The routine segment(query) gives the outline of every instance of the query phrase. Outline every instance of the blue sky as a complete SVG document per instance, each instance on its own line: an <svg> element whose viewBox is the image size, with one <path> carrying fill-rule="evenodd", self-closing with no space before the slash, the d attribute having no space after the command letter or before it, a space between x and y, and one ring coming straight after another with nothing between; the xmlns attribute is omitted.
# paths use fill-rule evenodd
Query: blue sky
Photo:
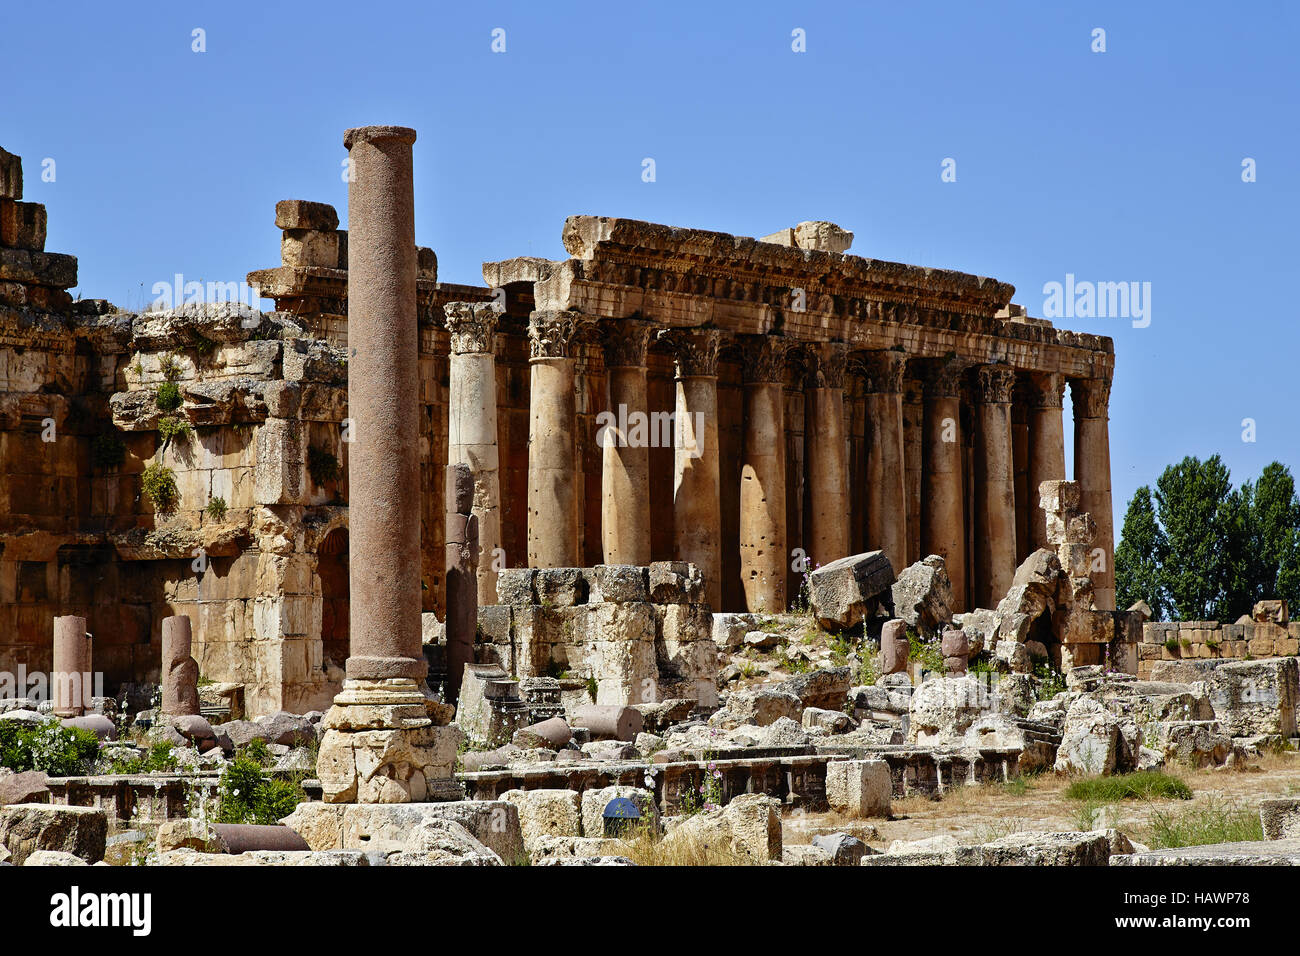
<svg viewBox="0 0 1300 956"><path fill-rule="evenodd" d="M289 197L332 202L345 214L341 134L349 126L392 122L416 127L417 241L437 250L443 280L480 283L480 262L518 255L561 257L560 228L569 213L611 214L758 236L806 219L830 219L855 232L854 253L993 276L1017 286L1016 300L1042 316L1045 282L1078 280L1151 282L1151 325L1139 329L1123 318L1072 319L1057 324L1114 336L1118 358L1110 418L1117 529L1132 490L1184 455L1221 453L1239 482L1275 458L1300 471L1293 375L1300 338L1293 301L1300 188L1300 84L1292 46L1300 31L1300 7L1288 4L1130 3L681 3L625 4L231 3L11 4L5 14L6 95L0 110L0 145L25 157L26 198L49 206L49 250L78 255L82 294L138 308L154 283L181 272L189 279L228 281L279 262L273 203ZM657 181L641 182L643 158L655 158ZM957 182L941 182L943 159L956 160ZM1093 29L1106 30L1106 53L1091 52ZM1257 182L1242 183L1244 158L1257 161ZM55 159L56 181L41 182L42 158ZM505 29L506 52L492 53L492 29ZM206 31L206 53L191 51L193 29ZM791 51L794 29L806 31L806 53ZM1242 442L1244 418L1255 419L1256 441Z"/></svg>

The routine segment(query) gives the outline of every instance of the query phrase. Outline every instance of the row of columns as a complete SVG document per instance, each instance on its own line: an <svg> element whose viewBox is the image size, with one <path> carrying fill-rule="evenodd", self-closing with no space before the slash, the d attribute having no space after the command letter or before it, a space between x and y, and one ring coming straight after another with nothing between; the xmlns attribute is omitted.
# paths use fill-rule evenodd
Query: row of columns
<svg viewBox="0 0 1300 956"><path fill-rule="evenodd" d="M709 603L721 607L722 536L718 424L718 359L725 333L709 328L655 330L649 321L606 322L600 331L607 371L608 406L621 424L607 428L602 449L602 544L605 563L645 565L651 560L650 464L648 442L628 439L616 410L648 414L646 357L652 339L669 348L675 362L674 555L700 567ZM955 357L925 362L922 372L920 554L944 554L958 604L969 591L976 605L993 606L1010 586L1017 562L1017 495L1012 406L1018 373L1007 364L982 365ZM863 378L866 410L864 516L868 547L884 550L896 567L903 567L909 548L903 405L907 355L897 349L851 356L843 343L825 343L810 348L804 407L809 510L804 548L821 563L850 553L850 487L844 392L849 364ZM534 312L530 318L530 421L528 495L528 566L563 567L580 564L580 490L577 484L574 340L593 319L570 311ZM739 535L740 567L747 608L776 611L787 606L786 459L784 385L790 342L778 336L734 336L742 358L743 416ZM450 459L470 464L482 493L475 501L485 556L501 545L492 331L496 314L486 305L454 304L447 309L452 341ZM1083 490L1083 504L1106 536L1111 526L1107 416L1109 380L1074 380L1076 477ZM1023 395L1028 488L1065 475L1062 405L1065 379L1057 373L1029 373ZM973 496L967 498L961 395L966 380L974 384ZM1105 559L1094 570L1098 601L1114 600L1109 540L1097 542ZM1028 550L1047 546L1045 517L1032 494L1028 495ZM495 602L495 568L486 560L479 564L479 600ZM974 524L968 566L968 524Z"/></svg>

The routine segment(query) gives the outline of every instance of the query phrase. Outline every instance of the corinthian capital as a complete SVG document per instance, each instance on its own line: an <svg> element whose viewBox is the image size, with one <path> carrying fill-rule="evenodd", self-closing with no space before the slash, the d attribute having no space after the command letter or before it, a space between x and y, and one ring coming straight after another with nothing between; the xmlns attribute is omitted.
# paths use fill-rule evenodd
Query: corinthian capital
<svg viewBox="0 0 1300 956"><path fill-rule="evenodd" d="M1111 379L1107 377L1088 379L1070 379L1073 414L1076 421L1083 418L1095 419L1108 417L1108 409L1111 386Z"/></svg>
<svg viewBox="0 0 1300 956"><path fill-rule="evenodd" d="M530 358L568 358L573 340L578 332L593 321L590 317L577 312L558 310L554 311L535 311L530 314L528 331L530 346Z"/></svg>
<svg viewBox="0 0 1300 956"><path fill-rule="evenodd" d="M1015 370L1007 365L985 365L977 369L977 400L985 404L1010 404L1016 380Z"/></svg>
<svg viewBox="0 0 1300 956"><path fill-rule="evenodd" d="M452 354L477 353L493 353L495 332L499 315L490 303L453 302L445 304L446 326L450 336L450 346Z"/></svg>
<svg viewBox="0 0 1300 956"><path fill-rule="evenodd" d="M848 352L847 345L840 343L825 343L813 347L810 351L812 360L808 370L808 388L843 388L847 369Z"/></svg>
<svg viewBox="0 0 1300 956"><path fill-rule="evenodd" d="M601 325L601 340L604 351L604 359L606 367L645 367L649 337L654 329L650 322L632 319L625 320L608 320Z"/></svg>
<svg viewBox="0 0 1300 956"><path fill-rule="evenodd" d="M742 357L742 378L745 383L781 383L784 379L787 356L793 343L780 336L758 335L738 336Z"/></svg>
<svg viewBox="0 0 1300 956"><path fill-rule="evenodd" d="M904 353L892 349L888 350L859 353L854 364L855 368L864 378L865 391L869 393L879 393L896 394L902 392L907 360Z"/></svg>
<svg viewBox="0 0 1300 956"><path fill-rule="evenodd" d="M701 376L717 376L718 353L724 336L723 330L708 328L680 328L663 330L658 333L658 340L668 345L673 350L678 378Z"/></svg>
<svg viewBox="0 0 1300 956"><path fill-rule="evenodd" d="M1062 408L1065 383L1064 376L1059 373L1032 372L1026 383L1027 396L1030 406L1034 408Z"/></svg>
<svg viewBox="0 0 1300 956"><path fill-rule="evenodd" d="M959 398L964 374L972 363L964 359L953 357L926 363L923 367L924 396L928 398Z"/></svg>

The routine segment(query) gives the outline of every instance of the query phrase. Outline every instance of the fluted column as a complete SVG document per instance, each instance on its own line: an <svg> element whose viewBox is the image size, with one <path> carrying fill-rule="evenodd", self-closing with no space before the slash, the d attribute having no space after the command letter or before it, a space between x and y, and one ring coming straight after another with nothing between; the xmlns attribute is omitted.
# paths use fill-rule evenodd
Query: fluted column
<svg viewBox="0 0 1300 956"><path fill-rule="evenodd" d="M922 553L943 555L951 583L955 611L966 610L967 574L965 499L963 483L963 443L961 421L960 387L966 364L956 361L947 361L927 367L924 386L922 547Z"/></svg>
<svg viewBox="0 0 1300 956"><path fill-rule="evenodd" d="M1098 528L1093 545L1093 568L1094 600L1099 610L1115 610L1114 539L1108 425L1108 407L1111 385L1111 378L1070 380L1074 415L1075 477L1080 487L1080 509L1090 513Z"/></svg>
<svg viewBox="0 0 1300 956"><path fill-rule="evenodd" d="M585 316L570 311L535 311L529 320L530 364L530 417L528 483L528 566L536 568L579 567L579 497L576 437L576 406L572 342L579 329L590 321Z"/></svg>
<svg viewBox="0 0 1300 956"><path fill-rule="evenodd" d="M598 433L602 446L602 527L603 559L605 563L644 566L651 562L651 523L649 469L650 424L648 418L646 355L651 326L645 322L627 320L606 325L603 341L607 380L608 414L612 421L605 423Z"/></svg>
<svg viewBox="0 0 1300 956"><path fill-rule="evenodd" d="M450 339L448 465L466 463L473 478L473 514L476 519L481 554L477 563L476 593L479 606L497 604L495 558L501 543L501 526L496 382L494 348L498 312L488 303L447 303L444 310Z"/></svg>
<svg viewBox="0 0 1300 956"><path fill-rule="evenodd" d="M1011 405L1015 376L1010 366L992 365L977 369L976 393L978 441L975 458L975 601L978 606L995 608L1010 586L1015 573L1016 551L1015 505L1011 421Z"/></svg>
<svg viewBox="0 0 1300 956"><path fill-rule="evenodd" d="M786 607L786 568L789 561L786 536L786 488L783 372L789 344L784 338L769 336L746 336L741 339L743 358L744 420L740 501L740 565L748 611L783 612Z"/></svg>
<svg viewBox="0 0 1300 956"><path fill-rule="evenodd" d="M1028 480L1031 550L1051 547L1046 534L1046 514L1040 506L1038 488L1042 481L1066 479L1063 427L1063 405L1064 377L1057 373L1034 373L1029 376L1027 414L1029 433L1029 476Z"/></svg>
<svg viewBox="0 0 1300 956"><path fill-rule="evenodd" d="M660 333L660 337L674 350L676 387L674 458L674 540L677 559L695 564L700 571L709 604L715 609L721 608L721 518L718 435L717 362L723 332L715 329L674 329Z"/></svg>
<svg viewBox="0 0 1300 956"><path fill-rule="evenodd" d="M850 554L850 497L844 401L844 388L848 348L839 342L818 346L815 352L815 367L811 370L805 393L805 430L809 523L805 548L810 558L817 564L825 564Z"/></svg>
<svg viewBox="0 0 1300 956"><path fill-rule="evenodd" d="M866 547L871 550L883 550L897 572L906 566L907 523L902 395L906 358L903 352L891 350L865 354L860 365L864 376L867 421L866 492Z"/></svg>

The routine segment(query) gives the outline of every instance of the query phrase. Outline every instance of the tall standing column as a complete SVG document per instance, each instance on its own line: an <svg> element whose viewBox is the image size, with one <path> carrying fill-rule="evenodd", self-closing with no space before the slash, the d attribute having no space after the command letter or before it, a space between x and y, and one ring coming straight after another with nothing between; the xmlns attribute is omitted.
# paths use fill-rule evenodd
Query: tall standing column
<svg viewBox="0 0 1300 956"><path fill-rule="evenodd" d="M1016 507L1014 512L1016 540L1016 561L1017 567L1027 558L1033 549L1031 543L1031 519L1033 510L1028 503L1030 498L1029 469L1030 450L1029 446L1030 428L1027 408L1030 401L1024 376L1017 375L1012 394L1011 418L1012 424L1013 485Z"/></svg>
<svg viewBox="0 0 1300 956"><path fill-rule="evenodd" d="M352 423L349 462L350 648L344 685L322 722L325 731L316 764L326 803L399 803L455 796L454 769L461 731L447 725L454 711L428 694L421 636L419 426L415 396L419 394L412 158L415 131L404 127L378 126L347 130L343 141L349 152L348 412Z"/></svg>
<svg viewBox="0 0 1300 956"><path fill-rule="evenodd" d="M649 465L649 434L646 355L651 326L638 320L607 324L603 342L607 377L608 413L613 421L603 426L599 434L602 445L602 515L603 558L605 563L644 566L651 562L651 523Z"/></svg>
<svg viewBox="0 0 1300 956"><path fill-rule="evenodd" d="M816 364L805 391L805 429L809 524L805 547L810 559L819 565L850 555L850 496L844 400L844 388L848 347L840 343L830 343L816 348Z"/></svg>
<svg viewBox="0 0 1300 956"><path fill-rule="evenodd" d="M975 601L978 606L994 608L1011 586L1016 567L1016 538L1011 406L1015 375L1011 367L994 365L978 368L976 393L978 446L975 457Z"/></svg>
<svg viewBox="0 0 1300 956"><path fill-rule="evenodd" d="M531 313L529 327L530 355L530 417L528 483L528 567L538 568L579 567L579 495L576 434L575 363L570 351L576 332L590 320L578 313L567 311L540 311Z"/></svg>
<svg viewBox="0 0 1300 956"><path fill-rule="evenodd" d="M496 604L497 551L501 546L501 529L497 403L495 363L495 335L498 313L489 303L447 303L444 309L450 339L448 464L466 463L473 478L473 513L476 519L482 558L477 562L477 602L481 605Z"/></svg>
<svg viewBox="0 0 1300 956"><path fill-rule="evenodd" d="M944 557L952 589L955 611L966 610L967 576L967 537L963 466L960 388L966 364L958 361L947 361L928 367L924 385L923 446L923 501L921 534L923 555L938 554Z"/></svg>
<svg viewBox="0 0 1300 956"><path fill-rule="evenodd" d="M477 516L472 512L475 500L475 480L470 465L462 461L449 463L445 473L447 606L445 628L447 702L453 705L457 703L466 665L473 663L473 650L477 631L478 591L476 569L479 562L480 542Z"/></svg>
<svg viewBox="0 0 1300 956"><path fill-rule="evenodd" d="M786 609L786 570L788 559L786 532L786 481L783 377L788 344L783 338L770 336L747 336L742 338L743 362L744 418L740 505L740 563L747 608L751 612L780 613Z"/></svg>
<svg viewBox="0 0 1300 956"><path fill-rule="evenodd" d="M1062 480L1066 478L1063 426L1063 403L1064 377L1057 373L1032 373L1029 379L1027 414L1029 433L1029 473L1028 482L1031 550L1053 547L1046 534L1046 514L1041 507L1038 490L1041 483L1048 480Z"/></svg>
<svg viewBox="0 0 1300 956"><path fill-rule="evenodd" d="M1075 478L1080 486L1080 510L1088 512L1096 523L1097 533L1093 543L1093 577L1095 606L1101 610L1115 610L1114 539L1108 426L1108 407L1111 385L1111 378L1070 380L1074 414Z"/></svg>
<svg viewBox="0 0 1300 956"><path fill-rule="evenodd" d="M891 350L867 353L861 363L864 376L867 420L866 501L866 548L883 550L897 573L906 565L907 520L902 396L906 359L904 353Z"/></svg>
<svg viewBox="0 0 1300 956"><path fill-rule="evenodd" d="M59 717L80 717L89 707L91 696L91 640L86 631L86 618L77 616L57 616L54 620L53 663L50 686L52 713Z"/></svg>
<svg viewBox="0 0 1300 956"><path fill-rule="evenodd" d="M675 359L676 397L674 417L674 540L677 559L695 564L700 571L709 604L715 609L721 609L721 520L717 382L718 353L723 333L715 329L674 329L660 333L660 337L673 348Z"/></svg>

